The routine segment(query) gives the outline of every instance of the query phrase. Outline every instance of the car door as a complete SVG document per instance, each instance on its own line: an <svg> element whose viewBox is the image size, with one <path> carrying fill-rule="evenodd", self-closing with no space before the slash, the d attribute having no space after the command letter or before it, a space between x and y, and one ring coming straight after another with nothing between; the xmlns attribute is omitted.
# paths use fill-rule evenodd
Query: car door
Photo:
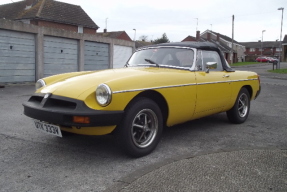
<svg viewBox="0 0 287 192"><path fill-rule="evenodd" d="M207 51L203 50L197 52L196 68L195 72L196 78L197 95L195 112L194 116L198 118L204 116L216 113L221 112L225 105L225 104L229 102L231 95L231 91L229 77L230 76L229 72L224 71L219 53L215 51Z"/></svg>

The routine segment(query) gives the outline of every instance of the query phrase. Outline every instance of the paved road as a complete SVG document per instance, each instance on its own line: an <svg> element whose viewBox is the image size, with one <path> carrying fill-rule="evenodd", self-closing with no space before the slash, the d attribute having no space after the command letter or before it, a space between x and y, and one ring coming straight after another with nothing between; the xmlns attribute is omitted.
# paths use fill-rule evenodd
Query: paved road
<svg viewBox="0 0 287 192"><path fill-rule="evenodd" d="M29 85L21 86L10 86L0 89L0 105L1 109L0 118L0 191L100 191L119 190L124 187L133 191L141 185L140 181L146 182L147 187L150 182L145 175L152 176L166 168L175 169L174 164L184 162L187 158L194 157L194 162L204 162L221 158L216 155L221 153L227 157L235 156L245 151L250 154L249 150L255 150L256 157L260 159L260 154L265 154L268 158L273 157L273 151L287 150L287 133L286 129L287 121L287 82L282 75L278 78L265 72L265 70L271 66L265 65L259 67L248 67L248 70L258 71L261 75L262 85L262 92L259 98L253 102L249 118L244 124L234 125L229 123L224 113L211 116L166 129L164 133L163 138L155 152L145 157L137 159L132 159L125 156L115 146L113 136L77 136L73 135L60 139L40 132L34 128L31 120L23 115L22 102L27 100L30 94L34 91L34 87ZM286 153L276 153L279 159L284 159ZM189 169L180 163L180 170ZM199 169L204 167L204 165L194 167ZM158 178L158 183L165 182ZM150 186L155 186L152 182ZM227 167L231 164L226 163Z"/></svg>

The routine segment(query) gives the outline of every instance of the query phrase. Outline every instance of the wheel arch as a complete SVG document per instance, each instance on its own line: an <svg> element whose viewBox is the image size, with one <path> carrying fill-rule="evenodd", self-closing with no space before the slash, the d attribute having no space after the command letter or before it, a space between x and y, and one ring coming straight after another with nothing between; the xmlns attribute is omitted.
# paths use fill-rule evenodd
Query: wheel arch
<svg viewBox="0 0 287 192"><path fill-rule="evenodd" d="M243 89L243 87L246 88L249 93L250 97L250 100L253 96L253 90L251 86L250 85L246 85L242 87Z"/></svg>
<svg viewBox="0 0 287 192"><path fill-rule="evenodd" d="M148 91L144 91L135 96L128 104L125 108L126 111L126 109L132 102L138 98L143 97L143 98L147 98L153 100L159 107L162 113L164 126L166 126L166 124L168 116L168 106L167 102L163 96L159 92L152 90L146 90Z"/></svg>

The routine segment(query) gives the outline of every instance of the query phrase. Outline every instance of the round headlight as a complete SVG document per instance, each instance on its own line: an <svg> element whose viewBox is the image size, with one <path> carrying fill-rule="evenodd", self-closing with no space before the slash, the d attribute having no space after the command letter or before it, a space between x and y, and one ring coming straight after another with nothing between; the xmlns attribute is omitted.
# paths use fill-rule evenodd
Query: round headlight
<svg viewBox="0 0 287 192"><path fill-rule="evenodd" d="M36 90L46 85L45 81L41 79L40 79L36 82L35 86Z"/></svg>
<svg viewBox="0 0 287 192"><path fill-rule="evenodd" d="M96 92L96 99L99 105L103 106L107 106L111 102L112 94L111 90L108 85L104 84L101 84L97 87Z"/></svg>

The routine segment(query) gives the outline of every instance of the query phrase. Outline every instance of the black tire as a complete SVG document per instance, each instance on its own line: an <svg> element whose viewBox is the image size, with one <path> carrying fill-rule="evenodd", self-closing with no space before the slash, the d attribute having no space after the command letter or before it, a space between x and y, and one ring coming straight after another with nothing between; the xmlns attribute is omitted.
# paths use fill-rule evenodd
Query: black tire
<svg viewBox="0 0 287 192"><path fill-rule="evenodd" d="M245 122L248 117L250 109L250 95L248 91L244 86L240 91L237 97L236 101L234 105L230 110L226 112L228 118L231 123L239 124Z"/></svg>
<svg viewBox="0 0 287 192"><path fill-rule="evenodd" d="M116 134L118 143L124 152L128 155L134 157L141 157L146 155L152 152L156 147L160 141L163 128L163 120L161 111L157 104L153 101L147 98L141 98L136 99L129 105L125 111L125 116L120 126L117 127Z"/></svg>

